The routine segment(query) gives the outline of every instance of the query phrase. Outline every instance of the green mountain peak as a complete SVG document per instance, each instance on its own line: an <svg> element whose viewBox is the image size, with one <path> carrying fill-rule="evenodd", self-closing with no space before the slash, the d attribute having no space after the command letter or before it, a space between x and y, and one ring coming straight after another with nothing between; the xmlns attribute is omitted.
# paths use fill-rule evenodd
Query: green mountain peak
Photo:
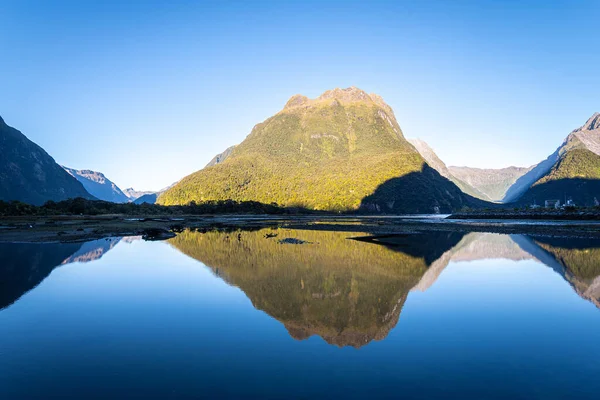
<svg viewBox="0 0 600 400"><path fill-rule="evenodd" d="M439 209L449 211L471 201L457 187L427 165L424 159L406 140L391 108L378 95L370 95L358 88L328 90L314 100L301 95L293 95L281 111L255 126L243 142L234 148L224 161L190 175L159 197L158 202L166 205L229 199L241 201L250 200L287 206L297 206L320 210L341 211L363 209L385 212L433 212Z"/></svg>

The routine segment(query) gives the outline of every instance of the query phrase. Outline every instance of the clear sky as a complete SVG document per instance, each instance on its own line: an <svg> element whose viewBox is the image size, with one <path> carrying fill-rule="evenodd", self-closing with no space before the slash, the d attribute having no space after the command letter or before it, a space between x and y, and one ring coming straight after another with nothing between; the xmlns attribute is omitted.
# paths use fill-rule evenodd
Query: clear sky
<svg viewBox="0 0 600 400"><path fill-rule="evenodd" d="M157 190L204 166L216 153L243 140L253 126L280 110L291 95L301 93L313 98L330 88L354 86L380 94L391 105L406 136L425 139L448 165L487 167L535 164L553 152L571 130L580 126L600 107L600 1L493 1L483 0L363 2L339 1L215 2L187 1L54 1L0 0L0 116L48 151L59 163L75 168L100 170L121 187Z"/></svg>

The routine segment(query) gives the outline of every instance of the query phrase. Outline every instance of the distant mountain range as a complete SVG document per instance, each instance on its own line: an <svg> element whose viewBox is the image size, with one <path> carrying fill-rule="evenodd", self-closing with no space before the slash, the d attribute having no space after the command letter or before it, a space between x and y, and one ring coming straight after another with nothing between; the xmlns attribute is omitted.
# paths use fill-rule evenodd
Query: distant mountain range
<svg viewBox="0 0 600 400"><path fill-rule="evenodd" d="M117 185L112 182L102 173L89 170L78 170L62 166L65 170L79 181L89 193L98 199L118 203L126 203L130 201L130 199Z"/></svg>
<svg viewBox="0 0 600 400"><path fill-rule="evenodd" d="M142 203L155 204L156 202L158 197L163 193L174 186L177 183L174 183L156 192L148 192L145 194L137 198L133 201L136 204L144 204Z"/></svg>
<svg viewBox="0 0 600 400"><path fill-rule="evenodd" d="M436 170L443 176L453 182L465 193L480 199L487 201L494 201L494 199L482 191L475 185L466 182L453 173L437 155L431 147L425 142L419 139L407 139L417 150L432 168Z"/></svg>
<svg viewBox="0 0 600 400"><path fill-rule="evenodd" d="M492 201L499 202L503 201L509 188L522 176L528 172L533 167L514 167L514 166L498 169L486 169L450 166L449 170L452 175L466 183L468 185L476 189Z"/></svg>
<svg viewBox="0 0 600 400"><path fill-rule="evenodd" d="M132 188L127 188L123 190L123 193L132 201L133 201L142 196L155 193L156 192L150 191L138 191Z"/></svg>
<svg viewBox="0 0 600 400"><path fill-rule="evenodd" d="M80 182L63 169L49 154L19 131L9 126L0 117L0 200L9 201L16 200L37 205L41 205L49 200L58 201L76 197L93 198Z"/></svg>
<svg viewBox="0 0 600 400"><path fill-rule="evenodd" d="M411 139L410 141L431 166L444 176L456 183L463 191L481 199L504 203L514 203L528 205L536 203L543 205L546 200L560 200L563 204L569 198L579 205L592 206L600 200L600 113L595 113L583 126L571 132L560 147L545 160L531 167L510 167L499 169L486 169L446 166L426 143L417 139Z"/></svg>
<svg viewBox="0 0 600 400"><path fill-rule="evenodd" d="M497 202L502 202L508 189L515 183L518 178L530 170L532 168L512 167L497 169L482 169L478 168L447 166L427 143L419 139L409 139L409 141L419 152L425 159L431 167L435 169L442 175L456 184L464 192L482 200Z"/></svg>
<svg viewBox="0 0 600 400"><path fill-rule="evenodd" d="M417 213L447 212L465 206L480 206L485 203L464 193L454 184L428 165L420 154L405 138L391 108L376 94L369 94L355 87L330 90L313 100L299 94L293 96L279 113L255 126L247 138L216 163L185 178L158 197L158 202L165 205L186 204L192 201L223 200L229 199L241 201L248 200L329 211L362 210L366 212Z"/></svg>

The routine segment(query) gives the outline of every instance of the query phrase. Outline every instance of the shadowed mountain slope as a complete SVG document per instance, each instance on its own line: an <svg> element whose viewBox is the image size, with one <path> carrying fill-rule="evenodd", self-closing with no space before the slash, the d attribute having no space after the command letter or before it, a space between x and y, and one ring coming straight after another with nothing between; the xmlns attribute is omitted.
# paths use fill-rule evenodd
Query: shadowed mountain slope
<svg viewBox="0 0 600 400"><path fill-rule="evenodd" d="M56 163L52 157L39 146L31 141L19 131L5 124L4 120L0 117L0 200L10 201L15 200L36 205L41 205L49 200L58 201L76 197L93 198L85 189L83 185Z"/></svg>
<svg viewBox="0 0 600 400"><path fill-rule="evenodd" d="M141 204L146 203L151 204L155 204L158 197L158 193L148 193L150 194L145 194L137 198L133 201L136 204Z"/></svg>
<svg viewBox="0 0 600 400"><path fill-rule="evenodd" d="M434 151L425 141L418 139L407 139L417 150L426 161L428 165L437 171L441 175L454 183L465 193L477 198L487 201L491 201L493 200L486 194L460 178L453 174L449 168L445 164L437 155Z"/></svg>
<svg viewBox="0 0 600 400"><path fill-rule="evenodd" d="M572 199L577 205L586 206L594 206L600 198L600 156L586 149L578 148L568 151L561 156L547 174L532 185L518 201L524 204L531 204L535 202L542 205L545 200L557 199L563 202L567 199Z"/></svg>

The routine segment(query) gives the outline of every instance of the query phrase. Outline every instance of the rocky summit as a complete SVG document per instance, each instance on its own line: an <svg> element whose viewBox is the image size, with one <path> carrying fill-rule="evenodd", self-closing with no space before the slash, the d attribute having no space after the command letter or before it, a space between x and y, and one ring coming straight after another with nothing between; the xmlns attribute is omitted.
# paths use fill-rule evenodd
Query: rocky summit
<svg viewBox="0 0 600 400"><path fill-rule="evenodd" d="M459 207L481 205L481 201L463 193L458 187L429 166L421 155L405 138L392 109L380 96L353 87L345 89L332 89L313 99L300 95L292 96L281 111L255 126L243 142L234 148L223 161L188 176L158 197L159 204L172 205L217 200L255 201L316 210L339 211L363 210L367 212L416 213L448 212Z"/></svg>

